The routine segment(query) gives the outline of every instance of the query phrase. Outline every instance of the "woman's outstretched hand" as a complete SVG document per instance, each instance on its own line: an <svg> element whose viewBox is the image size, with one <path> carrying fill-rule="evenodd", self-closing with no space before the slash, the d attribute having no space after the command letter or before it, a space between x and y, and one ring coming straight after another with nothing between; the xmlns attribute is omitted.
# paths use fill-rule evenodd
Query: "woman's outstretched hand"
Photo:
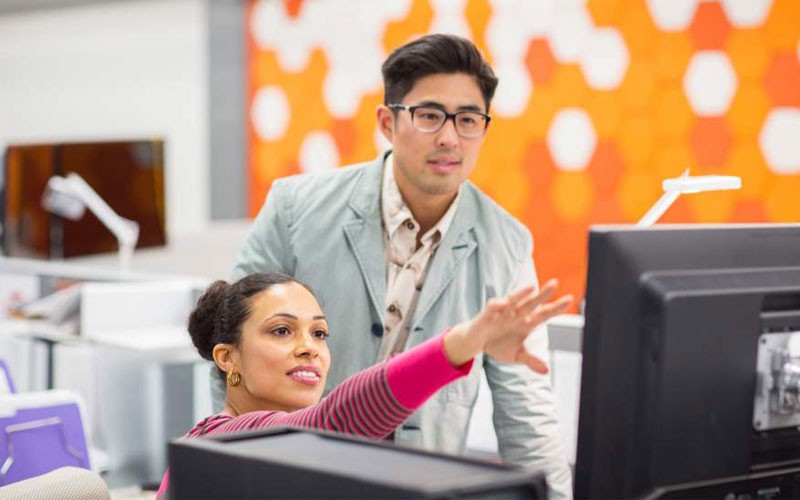
<svg viewBox="0 0 800 500"><path fill-rule="evenodd" d="M548 368L544 361L529 353L524 345L525 339L533 329L566 310L573 301L572 296L567 295L550 302L557 287L557 280L550 280L537 291L534 286L523 287L502 298L491 299L482 311L471 320L458 325L446 333L443 340L445 354L453 366L459 366L483 352L500 361L524 364L536 372L543 374L548 373Z"/></svg>

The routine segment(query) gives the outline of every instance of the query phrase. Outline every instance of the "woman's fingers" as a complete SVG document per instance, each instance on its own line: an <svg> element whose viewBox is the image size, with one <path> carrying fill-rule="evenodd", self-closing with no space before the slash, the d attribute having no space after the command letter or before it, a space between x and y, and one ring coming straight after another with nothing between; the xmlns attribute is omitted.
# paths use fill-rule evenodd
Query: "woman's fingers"
<svg viewBox="0 0 800 500"><path fill-rule="evenodd" d="M531 285L519 288L503 298L496 298L489 301L487 309L493 312L500 313L505 313L512 312L516 315L524 315L536 308L539 305L548 301L555 293L558 283L556 279L551 279L537 290L536 285Z"/></svg>
<svg viewBox="0 0 800 500"><path fill-rule="evenodd" d="M518 303L524 302L527 299L532 295L536 295L536 285L529 285L520 288L512 292L506 297L508 304L512 306L517 307Z"/></svg>
<svg viewBox="0 0 800 500"><path fill-rule="evenodd" d="M567 295L550 302L556 291L558 281L550 280L537 291L535 286L522 287L503 298L496 298L489 301L481 317L489 322L479 321L480 329L488 334L484 338L484 352L502 361L514 362L524 364L536 373L545 374L549 372L548 366L539 358L529 353L524 345L524 340L533 328L545 322L554 316L567 310L573 300L572 296Z"/></svg>
<svg viewBox="0 0 800 500"><path fill-rule="evenodd" d="M573 299L572 295L565 295L554 301L542 305L538 307L531 313L525 317L526 322L532 325L537 325L547 321L553 317L566 311L572 303Z"/></svg>
<svg viewBox="0 0 800 500"><path fill-rule="evenodd" d="M556 279L552 279L547 282L536 292L532 292L516 303L516 313L523 316L526 315L540 305L548 301L555 293L558 283Z"/></svg>
<svg viewBox="0 0 800 500"><path fill-rule="evenodd" d="M517 362L528 366L532 370L537 373L544 375L548 373L549 369L546 363L539 358L531 354L523 347L520 350L517 355Z"/></svg>

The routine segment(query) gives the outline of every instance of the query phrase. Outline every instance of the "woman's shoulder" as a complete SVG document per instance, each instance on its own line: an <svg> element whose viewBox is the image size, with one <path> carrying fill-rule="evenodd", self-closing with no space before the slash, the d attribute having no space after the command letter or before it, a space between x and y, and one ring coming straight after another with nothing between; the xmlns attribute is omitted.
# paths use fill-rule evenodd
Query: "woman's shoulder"
<svg viewBox="0 0 800 500"><path fill-rule="evenodd" d="M207 417L196 424L186 435L186 437L198 437L203 436L232 420L234 418L226 413L222 412Z"/></svg>

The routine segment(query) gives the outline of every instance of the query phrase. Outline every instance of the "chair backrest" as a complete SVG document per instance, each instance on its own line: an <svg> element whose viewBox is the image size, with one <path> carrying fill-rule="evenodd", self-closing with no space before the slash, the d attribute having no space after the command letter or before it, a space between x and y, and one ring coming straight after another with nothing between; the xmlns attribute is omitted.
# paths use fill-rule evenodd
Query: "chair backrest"
<svg viewBox="0 0 800 500"><path fill-rule="evenodd" d="M79 395L70 391L53 390L47 391L0 395L0 487L9 484L46 473L63 466L75 466L89 469L90 465L83 414L82 401Z"/></svg>
<svg viewBox="0 0 800 500"><path fill-rule="evenodd" d="M5 394L12 394L16 392L12 376L8 367L4 360L0 359L0 395Z"/></svg>
<svg viewBox="0 0 800 500"><path fill-rule="evenodd" d="M99 475L86 469L74 467L62 467L45 474L23 480L7 486L0 487L0 497L4 500L60 500L64 499L77 500L110 500L110 494L109 489Z"/></svg>

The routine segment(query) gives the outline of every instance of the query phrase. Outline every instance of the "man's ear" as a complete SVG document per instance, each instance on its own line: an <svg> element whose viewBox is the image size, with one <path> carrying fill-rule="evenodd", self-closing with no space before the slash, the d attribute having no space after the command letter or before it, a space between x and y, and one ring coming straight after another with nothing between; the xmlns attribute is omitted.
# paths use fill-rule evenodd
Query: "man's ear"
<svg viewBox="0 0 800 500"><path fill-rule="evenodd" d="M238 369L238 352L233 345L221 343L222 344L216 344L213 349L212 354L214 360L219 369L226 373L233 371Z"/></svg>
<svg viewBox="0 0 800 500"><path fill-rule="evenodd" d="M376 117L379 128L384 137L391 143L393 143L394 123L395 115L393 111L384 105L380 104L376 110Z"/></svg>

